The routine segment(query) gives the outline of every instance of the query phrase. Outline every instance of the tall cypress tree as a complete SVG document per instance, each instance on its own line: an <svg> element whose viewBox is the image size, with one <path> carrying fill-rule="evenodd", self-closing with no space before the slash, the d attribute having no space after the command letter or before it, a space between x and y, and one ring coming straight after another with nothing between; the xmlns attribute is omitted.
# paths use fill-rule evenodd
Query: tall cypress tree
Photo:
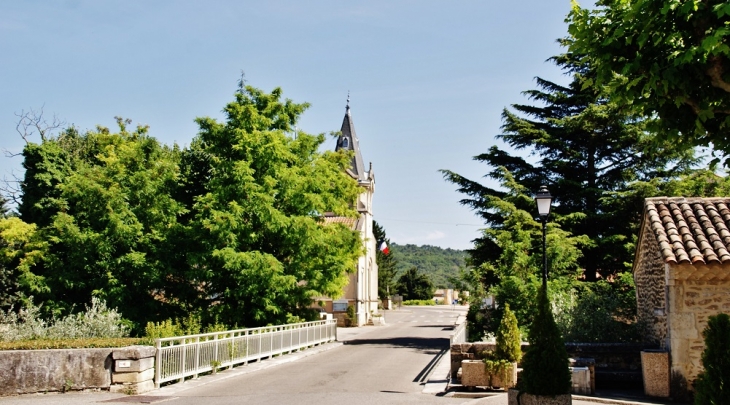
<svg viewBox="0 0 730 405"><path fill-rule="evenodd" d="M390 295L395 294L396 290L395 279L397 261L391 253L386 254L378 248L376 251L376 260L378 267L378 294L381 300L387 299ZM389 238L387 238L386 233L383 227L375 221L373 221L373 233L379 248L380 243L385 242L389 249L393 249Z"/></svg>
<svg viewBox="0 0 730 405"><path fill-rule="evenodd" d="M633 255L627 244L635 233L638 225L642 196L637 196L627 203L614 204L604 199L608 193L625 190L632 181L671 177L689 167L696 161L692 151L666 144L657 146L654 136L646 131L646 120L628 114L628 110L602 99L594 89L583 87L583 80L593 74L587 65L576 63L571 55L561 55L551 60L573 77L568 87L537 77L538 89L523 92L535 105L517 104L503 111L503 133L496 137L521 154L512 154L497 146L473 158L491 167L486 177L501 181L507 168L516 181L528 189L537 191L542 184L547 185L555 199L553 212L559 216L572 215L562 228L576 235L587 235L593 242L584 248L582 263L586 280L595 280L596 271L605 276L623 271ZM472 208L492 227L501 226L501 219L491 210L486 202L490 196L503 197L503 192L465 178L445 169L444 178L457 185L458 191L468 196L460 202ZM471 254L475 264L492 260L499 255L499 249L486 239L477 239ZM534 164L523 157L526 153L538 157ZM535 213L533 205L519 208Z"/></svg>

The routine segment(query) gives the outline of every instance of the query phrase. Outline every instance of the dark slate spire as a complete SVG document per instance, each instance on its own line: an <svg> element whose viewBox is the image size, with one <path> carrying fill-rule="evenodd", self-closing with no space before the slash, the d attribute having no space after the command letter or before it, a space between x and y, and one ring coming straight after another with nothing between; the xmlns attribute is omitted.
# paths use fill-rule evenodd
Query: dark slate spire
<svg viewBox="0 0 730 405"><path fill-rule="evenodd" d="M352 120L349 103L349 91L346 106L346 112L341 129L341 134L337 141L336 151L342 149L354 151L354 155L351 162L351 166L348 172L355 178L363 181L367 178L359 145L359 143Z"/></svg>

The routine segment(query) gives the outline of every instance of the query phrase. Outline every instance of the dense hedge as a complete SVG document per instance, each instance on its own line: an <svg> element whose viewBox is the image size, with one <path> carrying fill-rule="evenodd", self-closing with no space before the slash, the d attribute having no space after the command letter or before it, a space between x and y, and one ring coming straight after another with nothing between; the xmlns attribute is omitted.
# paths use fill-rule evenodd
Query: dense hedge
<svg viewBox="0 0 730 405"><path fill-rule="evenodd" d="M145 344L149 344L149 340L142 338L91 338L89 339L41 339L0 342L0 350L28 350L51 349L70 349L93 348L114 348Z"/></svg>

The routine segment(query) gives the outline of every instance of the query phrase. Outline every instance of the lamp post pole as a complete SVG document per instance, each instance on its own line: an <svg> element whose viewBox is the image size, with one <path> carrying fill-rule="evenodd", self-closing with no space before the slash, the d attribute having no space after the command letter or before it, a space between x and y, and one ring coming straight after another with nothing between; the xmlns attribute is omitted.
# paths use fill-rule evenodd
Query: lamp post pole
<svg viewBox="0 0 730 405"><path fill-rule="evenodd" d="M546 244L546 229L547 215L542 217L542 227L543 261L543 275L542 279L543 283L543 287L546 291L547 287L547 267Z"/></svg>
<svg viewBox="0 0 730 405"><path fill-rule="evenodd" d="M547 267L546 244L546 224L550 211L552 198L546 186L542 186L535 197L535 200L538 208L538 212L541 218L542 226L543 261L543 288L547 290Z"/></svg>

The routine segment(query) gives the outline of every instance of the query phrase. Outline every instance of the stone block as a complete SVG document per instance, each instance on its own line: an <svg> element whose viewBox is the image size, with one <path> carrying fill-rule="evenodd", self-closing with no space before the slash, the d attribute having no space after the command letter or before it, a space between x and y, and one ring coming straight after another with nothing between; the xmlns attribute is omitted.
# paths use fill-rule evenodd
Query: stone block
<svg viewBox="0 0 730 405"><path fill-rule="evenodd" d="M114 384L125 383L137 383L146 381L154 379L155 371L154 369L150 369L140 372L135 372L123 373L115 372L112 376L112 381Z"/></svg>
<svg viewBox="0 0 730 405"><path fill-rule="evenodd" d="M142 346L138 345L136 346L130 346L118 349L114 349L112 354L114 360L122 359L123 360L134 360L151 357L155 357L156 352L156 348L152 346Z"/></svg>
<svg viewBox="0 0 730 405"><path fill-rule="evenodd" d="M137 383L117 384L110 386L110 392L115 393L121 393L129 395L135 395L140 394L154 390L155 386L153 380L146 381Z"/></svg>
<svg viewBox="0 0 730 405"><path fill-rule="evenodd" d="M144 371L150 369L154 367L155 360L152 356L147 358L132 360L124 360L122 359L114 361L114 372L139 372Z"/></svg>
<svg viewBox="0 0 730 405"><path fill-rule="evenodd" d="M510 369L506 373L508 378L504 381L497 375L490 375L486 370L484 362L480 360L463 360L461 367L461 385L469 387L477 387L477 386L506 388L514 386L517 379L516 375L517 371L516 363L513 363Z"/></svg>
<svg viewBox="0 0 730 405"><path fill-rule="evenodd" d="M571 391L573 394L586 395L592 395L591 382L591 375L590 371L588 367L571 367L571 385L572 387Z"/></svg>
<svg viewBox="0 0 730 405"><path fill-rule="evenodd" d="M670 314L669 321L671 337L673 339L696 339L699 335L696 326L695 313L673 313L675 314Z"/></svg>
<svg viewBox="0 0 730 405"><path fill-rule="evenodd" d="M669 398L670 394L670 374L669 353L662 351L641 351L642 371L645 395L655 397Z"/></svg>

